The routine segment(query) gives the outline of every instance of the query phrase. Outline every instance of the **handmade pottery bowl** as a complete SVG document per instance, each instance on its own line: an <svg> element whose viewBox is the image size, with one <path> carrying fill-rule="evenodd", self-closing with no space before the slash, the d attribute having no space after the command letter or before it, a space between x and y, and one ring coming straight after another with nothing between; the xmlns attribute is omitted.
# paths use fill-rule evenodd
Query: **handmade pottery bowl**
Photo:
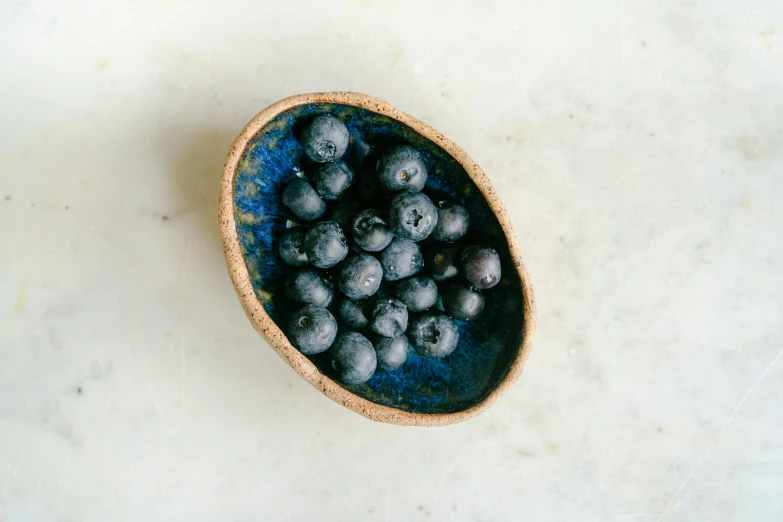
<svg viewBox="0 0 783 522"><path fill-rule="evenodd" d="M227 264L235 288L251 323L277 353L305 379L331 399L371 419L394 424L430 426L452 424L475 416L489 408L517 380L531 351L536 319L533 292L507 212L484 172L463 150L432 128L376 98L357 93L335 92L298 95L276 102L252 119L231 147L220 182L219 221ZM411 354L403 366L390 372L380 371L364 384L346 385L335 379L327 354L304 356L291 344L281 326L285 321L281 282L293 269L280 260L276 243L291 216L280 202L283 189L306 164L304 152L296 138L304 123L316 115L326 113L334 115L348 127L351 137L348 156L356 149L408 142L424 154L430 174L424 191L456 201L468 208L472 222L467 241L490 245L500 253L503 277L500 284L488 292L485 312L474 322L459 322L459 347L444 359L430 359Z"/></svg>

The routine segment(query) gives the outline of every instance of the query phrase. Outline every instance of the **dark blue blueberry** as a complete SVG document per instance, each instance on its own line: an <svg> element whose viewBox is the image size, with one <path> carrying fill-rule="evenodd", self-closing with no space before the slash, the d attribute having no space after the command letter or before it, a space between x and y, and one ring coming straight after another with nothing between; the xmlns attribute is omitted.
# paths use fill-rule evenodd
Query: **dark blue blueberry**
<svg viewBox="0 0 783 522"><path fill-rule="evenodd" d="M299 219L306 222L312 222L322 217L326 211L326 204L311 185L307 181L300 179L294 179L286 188L283 193L282 198L283 204Z"/></svg>
<svg viewBox="0 0 783 522"><path fill-rule="evenodd" d="M352 235L355 242L359 247L367 251L374 252L378 252L386 248L393 239L393 235L389 229L386 222L381 218L380 212L374 209L369 209L363 211L356 216L352 222L351 227Z"/></svg>
<svg viewBox="0 0 783 522"><path fill-rule="evenodd" d="M442 294L442 302L445 312L454 319L461 320L472 320L478 317L484 309L485 300L483 295L478 291L468 287L459 281L447 287Z"/></svg>
<svg viewBox="0 0 783 522"><path fill-rule="evenodd" d="M300 141L307 155L314 161L320 163L331 162L337 160L343 156L349 144L349 134L345 125L333 116L326 114L314 118L304 130L301 135Z"/></svg>
<svg viewBox="0 0 783 522"><path fill-rule="evenodd" d="M380 156L377 167L377 174L379 182L388 190L394 192L404 190L421 191L425 184L427 179L427 170L420 153L412 147L407 145L399 145L389 149Z"/></svg>
<svg viewBox="0 0 783 522"><path fill-rule="evenodd" d="M334 343L332 350L332 365L339 379L346 384L359 384L365 382L371 378L377 368L377 359L375 350L369 340L359 333L353 332L348 332L340 335Z"/></svg>
<svg viewBox="0 0 783 522"><path fill-rule="evenodd" d="M289 341L303 354L310 355L326 351L334 342L337 332L337 325L336 321L330 312L324 308L316 305L308 304L289 317L288 328Z"/></svg>
<svg viewBox="0 0 783 522"><path fill-rule="evenodd" d="M369 297L377 292L383 278L383 270L378 260L368 254L361 253L352 256L338 267L337 286L347 296L352 299L361 299Z"/></svg>
<svg viewBox="0 0 783 522"><path fill-rule="evenodd" d="M371 329L379 335L387 337L397 337L401 335L406 331L408 323L408 310L402 302L396 299L390 298L384 298L377 301L373 310L373 316L371 324Z"/></svg>
<svg viewBox="0 0 783 522"><path fill-rule="evenodd" d="M352 183L354 176L353 171L342 159L334 162L321 165L315 172L313 179L316 190L323 199L329 201L334 201L340 199L344 193Z"/></svg>
<svg viewBox="0 0 783 522"><path fill-rule="evenodd" d="M456 277L458 273L457 263L459 258L460 248L454 245L434 244L428 251L426 260L428 269L432 275L434 280L440 282Z"/></svg>
<svg viewBox="0 0 783 522"><path fill-rule="evenodd" d="M293 301L304 304L312 304L323 307L327 307L331 302L333 298L333 284L318 272L312 269L306 269L292 275L286 280L285 287L286 296Z"/></svg>
<svg viewBox="0 0 783 522"><path fill-rule="evenodd" d="M437 224L432 233L432 237L437 241L452 242L462 237L467 233L469 226L469 217L467 209L463 206L454 203L449 201L439 201L437 205L438 219Z"/></svg>
<svg viewBox="0 0 783 522"><path fill-rule="evenodd" d="M316 224L308 230L305 236L305 251L310 263L319 268L329 268L335 265L344 259L348 252L348 248L345 236L341 228L337 223L329 221L325 221Z"/></svg>
<svg viewBox="0 0 783 522"><path fill-rule="evenodd" d="M285 231L279 242L278 251L283 261L287 264L293 266L302 266L308 263L307 255L304 250L304 241L305 231L304 227L295 227Z"/></svg>
<svg viewBox="0 0 783 522"><path fill-rule="evenodd" d="M350 228L350 225L354 217L361 211L361 207L358 202L343 200L336 204L329 214L328 217L330 221L336 222L345 230Z"/></svg>
<svg viewBox="0 0 783 522"><path fill-rule="evenodd" d="M499 283L501 276L501 266L499 256L495 250L487 246L474 246L466 247L462 253L460 262L462 275L469 285L478 289L483 290L491 288Z"/></svg>
<svg viewBox="0 0 783 522"><path fill-rule="evenodd" d="M380 337L375 344L376 353L378 366L384 370L391 371L401 366L407 360L408 352L408 339L403 335L398 337Z"/></svg>
<svg viewBox="0 0 783 522"><path fill-rule="evenodd" d="M350 328L363 328L369 325L372 314L372 310L373 304L371 300L356 301L352 301L348 299L342 299L337 306L338 317Z"/></svg>
<svg viewBox="0 0 783 522"><path fill-rule="evenodd" d="M438 289L436 284L432 279L425 277L411 277L398 282L395 290L395 294L405 305L411 312L421 312L435 305L438 298Z"/></svg>
<svg viewBox="0 0 783 522"><path fill-rule="evenodd" d="M459 339L459 333L456 323L444 314L431 312L415 318L409 330L409 338L417 352L424 357L441 358L450 354L456 349Z"/></svg>
<svg viewBox="0 0 783 522"><path fill-rule="evenodd" d="M438 222L438 212L431 200L424 193L404 191L395 196L389 204L388 218L390 227L395 236L415 241L420 241L428 237L435 228Z"/></svg>
<svg viewBox="0 0 783 522"><path fill-rule="evenodd" d="M418 245L410 240L395 238L381 254L381 263L385 279L388 281L394 281L408 277L417 273L423 267L423 259Z"/></svg>

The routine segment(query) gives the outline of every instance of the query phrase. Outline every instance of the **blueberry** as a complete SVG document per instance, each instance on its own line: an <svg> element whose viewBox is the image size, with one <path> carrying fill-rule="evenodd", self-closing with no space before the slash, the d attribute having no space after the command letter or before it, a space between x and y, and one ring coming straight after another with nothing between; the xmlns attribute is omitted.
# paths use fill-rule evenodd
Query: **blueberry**
<svg viewBox="0 0 783 522"><path fill-rule="evenodd" d="M455 241L463 236L467 233L469 226L469 217L467 209L463 206L454 203L449 201L439 201L437 205L438 221L436 226L431 235L435 240L449 242Z"/></svg>
<svg viewBox="0 0 783 522"><path fill-rule="evenodd" d="M346 384L360 384L370 379L376 370L377 364L376 352L369 340L359 333L353 332L348 332L340 335L335 342L331 351L333 359L332 366L336 372L339 379Z"/></svg>
<svg viewBox="0 0 783 522"><path fill-rule="evenodd" d="M459 247L452 245L436 244L428 250L427 257L427 267L432 274L435 281L444 281L456 277L459 273L456 265L459 255Z"/></svg>
<svg viewBox="0 0 783 522"><path fill-rule="evenodd" d="M427 170L420 153L412 147L407 145L399 145L389 149L382 154L377 165L377 173L379 182L389 191L396 192L403 190L421 191L427 181Z"/></svg>
<svg viewBox="0 0 783 522"><path fill-rule="evenodd" d="M405 305L411 312L421 312L435 305L438 297L438 289L436 284L432 279L425 277L410 277L399 282L395 289L395 294Z"/></svg>
<svg viewBox="0 0 783 522"><path fill-rule="evenodd" d="M333 284L314 269L305 269L290 276L285 283L285 293L288 298L296 302L304 304L312 304L323 307L327 307L331 303L333 296Z"/></svg>
<svg viewBox="0 0 783 522"><path fill-rule="evenodd" d="M393 370L401 366L407 360L408 350L408 340L404 335L397 337L380 337L375 344L375 348L378 365L381 369L389 371Z"/></svg>
<svg viewBox="0 0 783 522"><path fill-rule="evenodd" d="M408 277L418 272L423 267L423 261L420 249L417 244L411 241L404 239L395 238L381 254L381 263L385 279L388 281L394 281Z"/></svg>
<svg viewBox="0 0 783 522"><path fill-rule="evenodd" d="M309 355L325 352L334 342L337 332L337 323L331 313L326 309L317 305L309 304L300 309L290 317L288 325L289 338L292 344L304 354Z"/></svg>
<svg viewBox="0 0 783 522"><path fill-rule="evenodd" d="M335 161L342 157L348 147L349 139L349 133L344 124L331 115L325 114L313 119L301 134L300 141L307 155L315 162L322 163Z"/></svg>
<svg viewBox="0 0 783 522"><path fill-rule="evenodd" d="M340 318L349 328L363 328L369 325L372 314L372 308L373 304L371 300L357 301L352 301L344 298L337 306L337 311Z"/></svg>
<svg viewBox="0 0 783 522"><path fill-rule="evenodd" d="M462 320L472 320L478 317L484 309L485 300L483 295L478 291L468 287L458 281L445 290L442 295L442 303L447 314L455 319Z"/></svg>
<svg viewBox="0 0 783 522"><path fill-rule="evenodd" d="M456 349L459 338L458 328L455 322L444 314L431 312L416 318L412 323L409 332L410 340L417 352L424 357L439 358L447 356Z"/></svg>
<svg viewBox="0 0 783 522"><path fill-rule="evenodd" d="M361 211L361 207L358 202L343 200L336 204L336 205L328 215L328 219L331 221L337 222L344 230L349 228L354 217Z"/></svg>
<svg viewBox="0 0 783 522"><path fill-rule="evenodd" d="M342 160L322 165L317 169L313 178L316 190L323 199L329 201L334 201L340 199L344 193L352 183L354 176L353 170Z"/></svg>
<svg viewBox="0 0 783 522"><path fill-rule="evenodd" d="M499 283L501 276L501 266L499 256L495 250L487 246L474 246L466 247L461 256L461 272L466 281L472 286L480 290L492 288Z"/></svg>
<svg viewBox="0 0 783 522"><path fill-rule="evenodd" d="M381 217L380 212L374 209L369 209L363 211L356 216L352 222L351 229L354 241L361 248L367 251L374 252L380 251L387 247L392 240L393 236L386 223Z"/></svg>
<svg viewBox="0 0 783 522"><path fill-rule="evenodd" d="M352 299L360 299L370 297L378 291L383 277L383 270L378 260L368 254L361 253L352 256L344 263L338 267L337 286L347 296Z"/></svg>
<svg viewBox="0 0 783 522"><path fill-rule="evenodd" d="M293 266L302 266L308 263L307 255L304 250L304 243L305 229L302 227L294 227L285 231L279 241L278 247L279 255L286 264Z"/></svg>
<svg viewBox="0 0 783 522"><path fill-rule="evenodd" d="M391 229L396 236L415 241L421 241L430 235L438 223L438 213L432 201L423 193L406 191L395 196L390 203L388 216Z"/></svg>
<svg viewBox="0 0 783 522"><path fill-rule="evenodd" d="M329 221L325 221L316 224L306 232L304 244L305 249L309 262L319 268L329 268L335 265L344 259L348 252L348 247L343 231L337 223Z"/></svg>
<svg viewBox="0 0 783 522"><path fill-rule="evenodd" d="M408 322L408 310L402 302L396 299L390 298L386 298L377 300L373 310L371 329L379 335L387 337L396 337L402 335L407 328Z"/></svg>
<svg viewBox="0 0 783 522"><path fill-rule="evenodd" d="M322 217L326 211L326 204L311 185L306 181L302 179L295 179L285 189L282 196L282 202L297 218L303 221L310 222L314 221Z"/></svg>

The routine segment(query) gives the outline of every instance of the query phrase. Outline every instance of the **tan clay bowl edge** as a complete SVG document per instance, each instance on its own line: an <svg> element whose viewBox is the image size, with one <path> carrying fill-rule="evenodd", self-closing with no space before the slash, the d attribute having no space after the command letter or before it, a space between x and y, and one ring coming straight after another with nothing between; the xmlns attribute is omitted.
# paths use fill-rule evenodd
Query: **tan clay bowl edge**
<svg viewBox="0 0 783 522"><path fill-rule="evenodd" d="M332 400L372 420L400 425L441 426L460 422L478 415L494 404L519 377L531 352L536 324L536 312L532 287L521 257L518 242L507 213L496 192L485 173L462 149L431 127L396 109L384 101L360 93L342 92L328 92L297 95L282 100L266 108L251 120L233 143L225 163L220 183L219 206L219 221L225 257L232 282L250 322L280 356L311 384ZM444 149L460 163L478 187L496 216L506 236L510 252L521 280L525 311L521 346L505 377L481 402L465 410L453 413L422 414L408 412L374 403L353 394L323 374L289 342L286 336L267 314L255 294L241 250L236 228L233 193L234 182L239 161L248 144L263 127L279 114L293 107L312 103L334 103L360 107L389 117L403 123Z"/></svg>

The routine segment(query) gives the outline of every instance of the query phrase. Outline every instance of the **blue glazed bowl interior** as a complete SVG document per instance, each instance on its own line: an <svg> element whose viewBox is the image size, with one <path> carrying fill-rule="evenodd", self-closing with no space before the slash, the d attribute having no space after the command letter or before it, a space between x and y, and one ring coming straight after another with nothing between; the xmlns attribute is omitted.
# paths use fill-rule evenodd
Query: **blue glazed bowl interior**
<svg viewBox="0 0 783 522"><path fill-rule="evenodd" d="M523 327L523 306L522 285L509 253L505 236L498 221L480 192L461 165L435 143L425 138L403 123L383 115L354 106L321 103L295 107L278 115L255 135L243 153L237 170L233 192L237 230L245 262L256 294L270 318L285 332L286 316L294 310L283 295L282 282L295 269L283 263L277 252L277 242L292 217L282 204L281 195L286 185L295 178L298 168L309 174L314 167L297 140L303 125L314 116L325 113L334 115L346 125L351 135L351 143L345 158L350 163L369 151L393 144L406 143L416 147L426 158L429 175L424 191L432 198L450 199L468 207L472 226L463 244L488 244L497 250L501 257L503 275L500 284L486 292L486 307L482 315L473 322L458 322L460 338L458 348L450 355L442 359L423 358L411 351L407 361L402 367L390 372L378 370L368 382L358 385L344 385L335 377L330 364L329 352L309 357L319 370L351 392L372 402L414 413L452 413L464 410L480 402L501 382L520 349Z"/></svg>

